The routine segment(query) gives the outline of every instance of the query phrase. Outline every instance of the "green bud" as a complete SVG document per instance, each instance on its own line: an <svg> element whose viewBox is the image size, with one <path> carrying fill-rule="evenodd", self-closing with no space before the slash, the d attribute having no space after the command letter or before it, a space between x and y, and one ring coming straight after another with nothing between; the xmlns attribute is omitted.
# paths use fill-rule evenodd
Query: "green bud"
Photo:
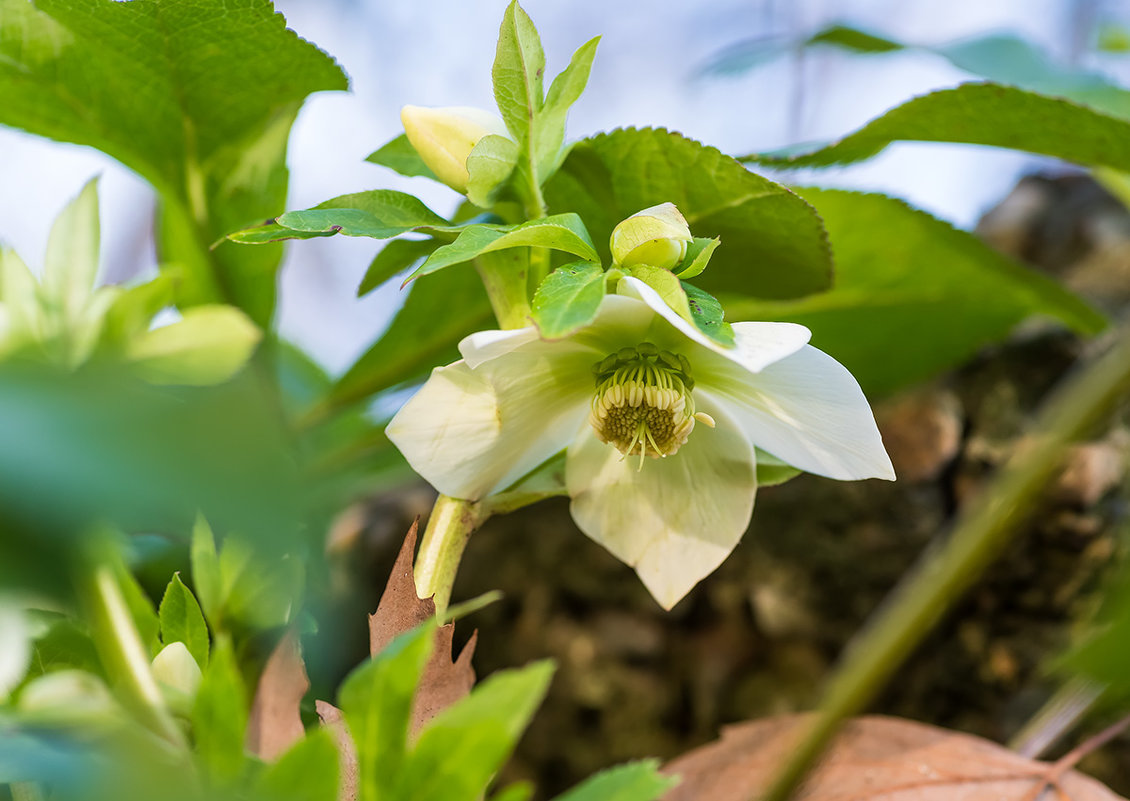
<svg viewBox="0 0 1130 801"><path fill-rule="evenodd" d="M468 180L467 158L477 143L484 137L491 134L507 136L507 129L501 118L485 110L469 107L427 108L409 105L402 108L401 117L408 140L424 162L442 182L461 193L466 193Z"/></svg>
<svg viewBox="0 0 1130 801"><path fill-rule="evenodd" d="M190 699L194 696L202 678L202 671L183 642L173 642L163 648L152 661L153 674L159 683L169 689Z"/></svg>
<svg viewBox="0 0 1130 801"><path fill-rule="evenodd" d="M688 245L693 239L686 221L673 203L668 202L642 210L618 224L611 235L610 245L614 264L626 267L644 265L670 270L680 264L686 256Z"/></svg>

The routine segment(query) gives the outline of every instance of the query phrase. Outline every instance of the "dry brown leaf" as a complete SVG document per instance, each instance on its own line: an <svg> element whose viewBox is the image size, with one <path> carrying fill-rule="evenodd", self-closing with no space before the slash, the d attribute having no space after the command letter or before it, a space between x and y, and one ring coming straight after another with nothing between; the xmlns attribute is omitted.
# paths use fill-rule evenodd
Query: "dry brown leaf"
<svg viewBox="0 0 1130 801"><path fill-rule="evenodd" d="M397 636L435 617L435 605L431 598L422 599L418 598L413 573L413 565L419 522L417 518L410 528L398 555L375 613L369 615L370 645L370 654L375 655L381 651Z"/></svg>
<svg viewBox="0 0 1130 801"><path fill-rule="evenodd" d="M397 636L435 617L435 606L432 598L422 599L418 598L413 572L413 563L418 531L418 519L411 527L400 550L375 613L369 616L370 652L375 656ZM475 683L475 675L471 665L477 634L473 635L456 660L452 659L454 624L450 623L437 629L431 658L425 668L413 705L411 732L415 734L439 712L467 695Z"/></svg>
<svg viewBox="0 0 1130 801"><path fill-rule="evenodd" d="M358 758L355 746L345 721L342 711L331 704L318 700L315 704L316 711L324 727L329 729L337 747L340 757L340 779L338 801L356 801L358 795L359 777Z"/></svg>
<svg viewBox="0 0 1130 801"><path fill-rule="evenodd" d="M278 643L268 659L260 678L250 713L245 742L247 750L265 760L273 760L306 735L300 715L300 702L310 686L301 655L299 638L292 628Z"/></svg>
<svg viewBox="0 0 1130 801"><path fill-rule="evenodd" d="M450 623L437 629L434 649L424 671L413 703L411 732L414 736L430 720L443 710L469 694L475 682L475 674L470 662L478 639L476 630L455 661L451 660L454 625Z"/></svg>
<svg viewBox="0 0 1130 801"><path fill-rule="evenodd" d="M1045 780L1051 785L1044 798L1057 801L1126 801L1100 783L1073 770L1060 772L1055 765L1031 760L987 740L907 720L870 715L847 722L824 758L795 797L795 801L1019 801L1037 797ZM682 776L682 782L665 796L663 801L749 801L762 793L799 741L806 715L776 717L725 728L720 740L694 750L664 766L663 773Z"/></svg>

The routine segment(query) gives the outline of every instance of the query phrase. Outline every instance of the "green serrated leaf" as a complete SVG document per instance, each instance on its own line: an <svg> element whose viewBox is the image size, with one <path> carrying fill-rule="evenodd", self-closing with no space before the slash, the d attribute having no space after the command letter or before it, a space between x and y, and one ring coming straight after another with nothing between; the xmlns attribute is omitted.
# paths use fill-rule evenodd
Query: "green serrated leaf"
<svg viewBox="0 0 1130 801"><path fill-rule="evenodd" d="M1103 165L1130 171L1130 121L1068 100L1046 96L1018 88L989 83L973 83L934 92L905 102L830 145L786 155L754 154L741 159L782 168L818 167L857 162L873 157L896 141L951 142L993 146L1042 154L1085 165Z"/></svg>
<svg viewBox="0 0 1130 801"><path fill-rule="evenodd" d="M202 385L220 383L229 379L247 363L262 337L262 333L244 313L235 307L218 305L204 305L187 309L176 323L146 331L126 344L124 355L147 381L163 384Z"/></svg>
<svg viewBox="0 0 1130 801"><path fill-rule="evenodd" d="M81 322L94 289L99 263L99 229L98 178L88 182L78 196L65 207L53 224L46 248L41 286L46 307L68 327L76 326Z"/></svg>
<svg viewBox="0 0 1130 801"><path fill-rule="evenodd" d="M217 623L222 602L221 580L218 555L212 530L205 518L198 514L193 528L190 546L190 562L192 578L201 606L213 623Z"/></svg>
<svg viewBox="0 0 1130 801"><path fill-rule="evenodd" d="M547 691L554 667L548 662L539 662L518 670L499 671L474 688L471 694L446 709L430 721L423 729L391 797L411 798L415 801L474 801L484 794L491 779L508 756Z"/></svg>
<svg viewBox="0 0 1130 801"><path fill-rule="evenodd" d="M478 207L487 208L494 204L498 192L512 173L517 163L519 153L517 144L509 138L496 135L488 135L480 139L468 156L466 165L468 171L467 198Z"/></svg>
<svg viewBox="0 0 1130 801"><path fill-rule="evenodd" d="M323 727L309 732L275 762L267 765L256 781L257 795L265 801L327 801L338 797L340 766L340 755L329 729Z"/></svg>
<svg viewBox="0 0 1130 801"><path fill-rule="evenodd" d="M575 213L564 213L511 226L473 225L463 229L454 242L439 248L414 272L406 279L405 283L454 265L464 263L486 253L517 247L542 247L569 253L587 261L598 261L597 252L581 218Z"/></svg>
<svg viewBox="0 0 1130 801"><path fill-rule="evenodd" d="M441 243L433 239L418 240L402 239L394 239L383 248L372 261L363 278L358 290L358 298L363 296L375 289L393 276L430 255Z"/></svg>
<svg viewBox="0 0 1130 801"><path fill-rule="evenodd" d="M146 178L162 195L161 263L179 262L187 270L181 300L190 304L226 301L242 306L259 324L266 324L273 308L275 273L281 253L277 248L233 257L230 251L209 252L201 246L231 230L274 213L284 203L287 179L285 156L288 131L302 101L310 92L346 88L346 78L333 60L287 28L268 0L247 0L236 13L225 0L120 3L112 0L0 0L0 122L51 138L96 147Z"/></svg>
<svg viewBox="0 0 1130 801"><path fill-rule="evenodd" d="M239 776L245 766L244 743L248 715L246 692L235 659L230 641L222 637L217 642L196 694L191 714L192 730L199 762L213 783L226 783Z"/></svg>
<svg viewBox="0 0 1130 801"><path fill-rule="evenodd" d="M166 645L176 642L182 642L198 665L203 669L208 664L209 650L209 639L207 627L200 608L195 598L181 580L178 573L174 575L167 587L158 610L160 622L161 640Z"/></svg>
<svg viewBox="0 0 1130 801"><path fill-rule="evenodd" d="M453 230L443 218L436 214L413 195L393 190L373 190L335 197L307 210L286 212L271 222L231 233L227 237L243 244L259 244L287 239L304 239L339 234L386 239L411 231L448 231Z"/></svg>
<svg viewBox="0 0 1130 801"><path fill-rule="evenodd" d="M176 279L173 271L169 269L149 281L129 287L116 296L107 311L102 332L102 342L118 351L136 337L147 331L154 316L160 311L173 303Z"/></svg>
<svg viewBox="0 0 1130 801"><path fill-rule="evenodd" d="M659 764L658 760L649 759L618 766L601 772L591 777L579 786L556 798L555 801L653 801L678 784L678 777L665 776L658 773Z"/></svg>
<svg viewBox="0 0 1130 801"><path fill-rule="evenodd" d="M518 143L523 146L530 141L530 122L541 111L543 103L543 77L545 66L545 56L539 35L532 21L516 0L512 0L503 17L492 72L495 98L502 118Z"/></svg>
<svg viewBox="0 0 1130 801"><path fill-rule="evenodd" d="M682 269L675 272L676 276L682 280L688 280L701 274L707 267L714 251L720 243L720 239L716 237L712 239L697 237L689 245L683 263L687 265Z"/></svg>
<svg viewBox="0 0 1130 801"><path fill-rule="evenodd" d="M543 182L556 170L563 155L562 149L564 144L566 119L570 107L579 99L587 84L600 37L596 37L580 47L574 54L568 66L553 81L547 93L541 114L535 119L536 131L534 138L534 155L539 182Z"/></svg>
<svg viewBox="0 0 1130 801"><path fill-rule="evenodd" d="M490 326L493 316L490 304L477 273L472 270L449 270L414 283L404 305L385 332L346 372L329 393L329 402L336 405L348 404L393 386L422 378L432 367L459 359L456 345L464 336Z"/></svg>
<svg viewBox="0 0 1130 801"><path fill-rule="evenodd" d="M434 624L426 623L397 637L376 656L355 669L343 682L339 695L339 702L356 746L359 776L359 801L385 801L389 799L414 797L391 792L402 771L414 694L433 647ZM409 765L416 762L414 753Z"/></svg>
<svg viewBox="0 0 1130 801"><path fill-rule="evenodd" d="M532 301L532 319L544 339L559 339L565 337L593 320L605 294L605 272L598 262L577 262L557 268L538 287Z"/></svg>
<svg viewBox="0 0 1130 801"><path fill-rule="evenodd" d="M1104 317L1055 282L1006 258L973 236L900 201L877 194L806 188L798 191L817 207L827 224L838 266L837 287L830 292L785 304L723 297L732 318L794 321L812 329L814 344L844 363L868 393L889 393L963 362L981 346L1005 338L1016 325L1033 314L1053 315L1080 333L1095 333L1105 325Z"/></svg>
<svg viewBox="0 0 1130 801"><path fill-rule="evenodd" d="M734 292L768 298L796 297L825 289L831 284L831 257L821 220L811 206L784 187L751 172L717 150L663 129L623 129L576 142L561 168L544 188L550 211L576 211L581 215L605 262L610 260L607 242L615 225L644 208L673 201L698 237L720 237L725 244L713 256L711 266L698 283L711 293Z"/></svg>
<svg viewBox="0 0 1130 801"><path fill-rule="evenodd" d="M725 313L720 302L710 294L699 288L687 283L682 283L692 320L698 329L719 343L728 346L732 346L736 343L731 325L724 320Z"/></svg>
<svg viewBox="0 0 1130 801"><path fill-rule="evenodd" d="M401 134L384 145L366 157L366 161L390 168L399 174L409 177L425 177L438 181L434 173L425 163L411 144L405 134Z"/></svg>

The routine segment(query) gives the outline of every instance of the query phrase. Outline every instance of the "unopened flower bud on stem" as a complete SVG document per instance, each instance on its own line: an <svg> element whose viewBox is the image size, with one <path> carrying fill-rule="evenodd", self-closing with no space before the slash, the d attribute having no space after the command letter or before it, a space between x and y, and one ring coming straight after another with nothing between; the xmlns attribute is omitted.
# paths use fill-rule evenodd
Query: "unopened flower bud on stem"
<svg viewBox="0 0 1130 801"><path fill-rule="evenodd" d="M469 177L466 161L475 146L486 135L508 136L507 129L502 119L493 113L473 107L456 107L430 108L408 105L401 110L401 117L408 140L424 162L441 181L458 192L466 193Z"/></svg>
<svg viewBox="0 0 1130 801"><path fill-rule="evenodd" d="M614 264L625 267L644 265L670 270L680 264L686 256L688 244L693 240L687 222L674 204L668 202L642 210L619 223L611 235L610 246Z"/></svg>

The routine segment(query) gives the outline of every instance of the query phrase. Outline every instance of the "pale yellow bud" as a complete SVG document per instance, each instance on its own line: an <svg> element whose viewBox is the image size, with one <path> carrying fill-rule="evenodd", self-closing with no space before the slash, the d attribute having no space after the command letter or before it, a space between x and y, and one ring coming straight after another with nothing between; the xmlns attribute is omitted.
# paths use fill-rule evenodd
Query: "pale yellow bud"
<svg viewBox="0 0 1130 801"><path fill-rule="evenodd" d="M408 139L423 161L442 182L459 192L466 192L469 177L466 162L473 148L486 135L508 136L507 129L501 118L482 109L467 107L428 108L408 105L402 108L401 118Z"/></svg>
<svg viewBox="0 0 1130 801"><path fill-rule="evenodd" d="M152 673L159 683L190 698L194 696L202 678L202 671L183 642L173 642L163 648L152 661Z"/></svg>
<svg viewBox="0 0 1130 801"><path fill-rule="evenodd" d="M683 261L692 238L687 222L673 203L668 202L642 210L619 223L611 235L610 244L614 265L626 267L645 265L670 270Z"/></svg>

